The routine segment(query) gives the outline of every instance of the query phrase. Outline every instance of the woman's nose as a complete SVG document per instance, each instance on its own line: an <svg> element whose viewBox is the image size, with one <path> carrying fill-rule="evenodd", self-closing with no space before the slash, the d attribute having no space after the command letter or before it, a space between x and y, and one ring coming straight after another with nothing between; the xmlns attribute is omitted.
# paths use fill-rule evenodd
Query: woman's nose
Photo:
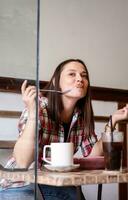
<svg viewBox="0 0 128 200"><path fill-rule="evenodd" d="M82 77L79 73L76 78L77 81L82 81Z"/></svg>

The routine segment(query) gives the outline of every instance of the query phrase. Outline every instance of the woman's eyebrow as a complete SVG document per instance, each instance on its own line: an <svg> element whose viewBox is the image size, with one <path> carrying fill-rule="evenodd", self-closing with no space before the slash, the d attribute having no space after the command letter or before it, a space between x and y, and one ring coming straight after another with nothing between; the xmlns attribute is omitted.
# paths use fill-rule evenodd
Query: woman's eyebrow
<svg viewBox="0 0 128 200"><path fill-rule="evenodd" d="M71 72L77 72L77 70L73 69L69 69L66 71ZM83 70L81 73L87 74L87 72Z"/></svg>

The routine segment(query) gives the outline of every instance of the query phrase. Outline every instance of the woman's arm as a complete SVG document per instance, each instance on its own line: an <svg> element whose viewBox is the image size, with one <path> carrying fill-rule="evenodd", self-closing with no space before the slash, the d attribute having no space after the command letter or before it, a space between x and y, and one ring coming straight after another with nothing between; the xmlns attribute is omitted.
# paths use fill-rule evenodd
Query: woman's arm
<svg viewBox="0 0 128 200"><path fill-rule="evenodd" d="M116 125L116 123L122 120L124 120L128 119L128 106L127 106L123 107L123 108L116 111L112 116L112 128L114 129ZM100 140L96 142L89 156L99 156L103 155L103 151L102 140L101 138ZM106 131L110 132L111 130L110 123L109 121L106 127L105 125L105 131L108 132Z"/></svg>
<svg viewBox="0 0 128 200"><path fill-rule="evenodd" d="M27 119L29 120L27 122L25 128L22 134L17 141L14 147L13 156L15 157L17 165L21 168L25 168L29 167L29 165L33 162L34 158L34 154L35 138L35 121Z"/></svg>
<svg viewBox="0 0 128 200"><path fill-rule="evenodd" d="M21 135L17 141L14 147L13 156L14 156L19 167L24 168L26 168L33 162L34 158L35 137L36 117L36 106L35 104L36 90L35 86L28 86L27 88L27 81L24 81L21 88L22 96L24 102L28 111L28 119L25 125L25 127Z"/></svg>
<svg viewBox="0 0 128 200"><path fill-rule="evenodd" d="M127 120L128 118L128 105L124 107L123 108L116 111L112 116L112 120L113 130L115 127L117 122L124 120Z"/></svg>
<svg viewBox="0 0 128 200"><path fill-rule="evenodd" d="M103 154L102 140L100 138L95 144L93 147L91 152L88 157L102 156Z"/></svg>

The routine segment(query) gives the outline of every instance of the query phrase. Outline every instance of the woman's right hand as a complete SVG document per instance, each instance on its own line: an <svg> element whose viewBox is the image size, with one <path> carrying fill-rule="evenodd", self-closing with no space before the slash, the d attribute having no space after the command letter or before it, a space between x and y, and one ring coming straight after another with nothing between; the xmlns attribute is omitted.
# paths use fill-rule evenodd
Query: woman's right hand
<svg viewBox="0 0 128 200"><path fill-rule="evenodd" d="M36 96L36 87L31 85L27 86L27 80L25 80L22 85L21 88L22 97L23 101L25 104L28 110L30 117L35 117L36 109L36 104L35 100Z"/></svg>

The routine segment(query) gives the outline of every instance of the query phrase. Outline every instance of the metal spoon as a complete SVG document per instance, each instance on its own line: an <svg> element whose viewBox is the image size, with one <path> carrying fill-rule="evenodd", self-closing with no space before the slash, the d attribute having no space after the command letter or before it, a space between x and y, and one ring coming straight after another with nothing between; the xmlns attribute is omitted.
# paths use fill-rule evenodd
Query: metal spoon
<svg viewBox="0 0 128 200"><path fill-rule="evenodd" d="M63 91L56 90L44 89L40 89L41 92L50 92L62 94L62 95L67 93L71 91L73 89L69 89L62 92Z"/></svg>

